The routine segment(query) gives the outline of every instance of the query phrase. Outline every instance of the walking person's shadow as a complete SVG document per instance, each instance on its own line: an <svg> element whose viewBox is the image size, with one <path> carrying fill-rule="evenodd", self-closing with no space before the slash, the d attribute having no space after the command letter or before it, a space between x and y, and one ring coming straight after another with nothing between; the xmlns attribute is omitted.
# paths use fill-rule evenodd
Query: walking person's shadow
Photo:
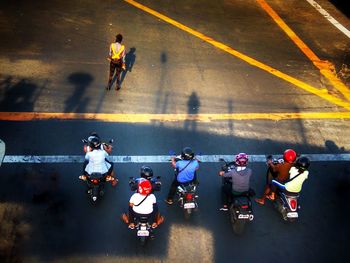
<svg viewBox="0 0 350 263"><path fill-rule="evenodd" d="M125 78L128 71L131 72L134 64L136 60L136 54L135 56L136 48L134 47L132 47L125 56L125 61L126 69L122 71L121 76L120 86L123 83L124 79Z"/></svg>

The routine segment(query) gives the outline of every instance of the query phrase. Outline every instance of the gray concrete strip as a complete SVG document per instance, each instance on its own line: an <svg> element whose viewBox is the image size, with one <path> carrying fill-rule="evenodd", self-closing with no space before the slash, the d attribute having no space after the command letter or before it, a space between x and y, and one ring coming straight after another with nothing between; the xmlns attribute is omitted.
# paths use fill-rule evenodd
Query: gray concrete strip
<svg viewBox="0 0 350 263"><path fill-rule="evenodd" d="M43 156L21 155L10 155L4 157L3 163L82 163L84 160L84 156L71 155L63 156ZM153 155L149 156L110 156L110 160L116 163L166 163L170 161L170 157L166 155ZM330 162L339 161L350 161L350 153L344 153L340 154L303 154L309 157L311 161L322 162L326 161ZM219 159L222 158L226 160L232 160L234 155L202 155L197 157L197 159L205 163L212 163L219 162ZM266 155L249 155L250 162L257 163L266 161ZM276 157L280 157L280 155L275 155Z"/></svg>

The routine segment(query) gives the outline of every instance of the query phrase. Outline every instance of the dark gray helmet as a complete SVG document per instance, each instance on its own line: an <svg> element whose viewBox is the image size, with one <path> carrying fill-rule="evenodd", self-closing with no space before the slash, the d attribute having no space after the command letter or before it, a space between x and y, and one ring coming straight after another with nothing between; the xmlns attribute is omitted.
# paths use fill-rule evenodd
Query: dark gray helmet
<svg viewBox="0 0 350 263"><path fill-rule="evenodd" d="M140 175L141 177L146 179L149 180L153 177L153 171L149 166L145 166L145 165L141 167L140 171Z"/></svg>
<svg viewBox="0 0 350 263"><path fill-rule="evenodd" d="M184 147L186 148L183 148L181 155L182 159L187 160L192 160L194 158L194 154L193 150L189 147Z"/></svg>

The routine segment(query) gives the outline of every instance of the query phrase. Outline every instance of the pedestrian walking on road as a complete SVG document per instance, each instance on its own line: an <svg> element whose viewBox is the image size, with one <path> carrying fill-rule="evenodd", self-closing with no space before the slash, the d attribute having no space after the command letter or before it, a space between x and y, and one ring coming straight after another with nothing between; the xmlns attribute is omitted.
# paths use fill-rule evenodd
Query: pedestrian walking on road
<svg viewBox="0 0 350 263"><path fill-rule="evenodd" d="M110 62L110 67L108 84L106 88L108 90L112 89L111 88L112 82L114 74L115 73L116 82L116 86L115 89L118 90L121 88L121 81L120 77L122 69L123 70L125 70L125 47L122 43L123 37L121 34L117 34L119 35L116 35L116 41L113 43L111 43L109 53L108 59Z"/></svg>

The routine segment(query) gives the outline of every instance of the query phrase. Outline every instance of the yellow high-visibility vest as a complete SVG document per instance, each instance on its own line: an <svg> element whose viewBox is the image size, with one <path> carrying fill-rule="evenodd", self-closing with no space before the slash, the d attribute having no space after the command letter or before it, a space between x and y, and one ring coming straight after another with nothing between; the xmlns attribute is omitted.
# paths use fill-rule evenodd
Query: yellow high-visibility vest
<svg viewBox="0 0 350 263"><path fill-rule="evenodd" d="M114 43L111 44L112 56L111 55L112 59L117 60L121 59L121 55L124 50L125 50L125 46L123 45L121 45L119 50L117 52L116 48L116 44L115 46Z"/></svg>

